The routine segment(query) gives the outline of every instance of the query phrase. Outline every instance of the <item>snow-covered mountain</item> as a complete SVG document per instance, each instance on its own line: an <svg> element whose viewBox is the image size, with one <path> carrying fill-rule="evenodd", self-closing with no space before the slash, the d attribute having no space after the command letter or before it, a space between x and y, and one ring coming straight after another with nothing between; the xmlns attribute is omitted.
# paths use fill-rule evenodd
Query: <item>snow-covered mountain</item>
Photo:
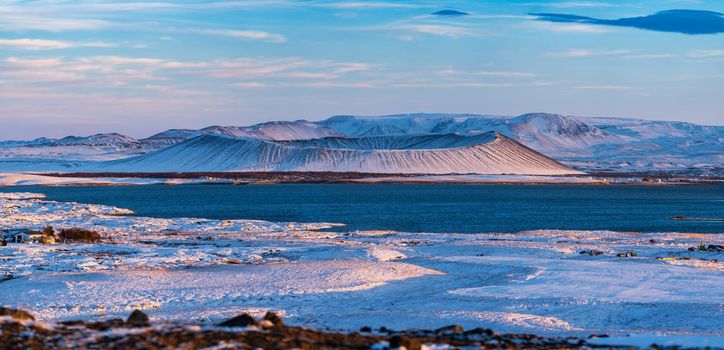
<svg viewBox="0 0 724 350"><path fill-rule="evenodd" d="M122 159L159 152L203 135L221 135L238 138L272 141L275 146L291 146L283 141L296 140L313 140L294 142L293 147L369 150L392 149L361 142L386 142L396 147L413 139L401 136L454 134L471 136L491 132L497 132L546 155L582 170L629 171L704 169L721 173L724 168L724 127L695 125L690 123L617 118L583 118L546 113L532 113L515 116L460 114L425 114L420 113L386 116L337 116L314 122L304 120L268 122L249 126L211 126L200 129L170 129L141 140L118 134L101 134L85 137L68 137L61 139L42 138L31 141L0 141L0 170L49 169L76 169L82 162ZM439 144L431 148L451 148Z"/></svg>
<svg viewBox="0 0 724 350"><path fill-rule="evenodd" d="M343 136L343 134L319 124L303 120L296 121L275 121L262 123L244 127L234 126L210 126L199 130L179 129L171 129L142 140L142 142L152 144L158 143L175 144L197 136L208 134L216 134L239 137L255 138L273 140L284 140L307 139L319 138L333 136Z"/></svg>
<svg viewBox="0 0 724 350"><path fill-rule="evenodd" d="M404 135L354 138L336 137L305 140L289 140L281 141L253 138L243 138L211 133L200 136L151 154L94 165L93 170L119 172L191 172L214 171L327 171L350 172L444 174L454 173L555 175L580 173L496 132L466 136L452 134Z"/></svg>
<svg viewBox="0 0 724 350"><path fill-rule="evenodd" d="M113 159L146 153L153 150L146 147L142 142L131 137L115 133L93 135L85 137L70 136L59 139L40 138L30 141L8 141L0 142L0 158L60 159L71 160L98 160Z"/></svg>
<svg viewBox="0 0 724 350"><path fill-rule="evenodd" d="M468 134L492 131L497 131L525 145L570 165L587 170L635 171L658 170L677 170L691 168L724 169L724 126L703 126L682 122L657 121L617 118L579 118L547 113L529 113L517 117L459 114L412 114L377 117L361 116L335 116L317 123L348 135L403 135L408 134L450 132Z"/></svg>

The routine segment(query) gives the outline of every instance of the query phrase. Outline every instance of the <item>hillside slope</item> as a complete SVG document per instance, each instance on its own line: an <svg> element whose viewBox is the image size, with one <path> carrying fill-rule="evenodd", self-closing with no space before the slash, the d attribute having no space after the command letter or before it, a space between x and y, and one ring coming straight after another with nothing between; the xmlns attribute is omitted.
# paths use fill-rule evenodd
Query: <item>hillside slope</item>
<svg viewBox="0 0 724 350"><path fill-rule="evenodd" d="M314 140L288 141L277 141L235 137L213 134L203 135L152 154L98 164L94 170L121 172L185 172L216 171L326 171L349 172L441 174L458 173L555 175L580 173L498 133L489 133L470 136L453 135L449 134L362 138L326 138Z"/></svg>

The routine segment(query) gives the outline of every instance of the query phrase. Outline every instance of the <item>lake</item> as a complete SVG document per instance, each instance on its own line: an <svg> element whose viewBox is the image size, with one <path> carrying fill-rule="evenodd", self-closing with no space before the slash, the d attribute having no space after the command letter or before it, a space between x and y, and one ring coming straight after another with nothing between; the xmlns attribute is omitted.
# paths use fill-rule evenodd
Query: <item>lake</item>
<svg viewBox="0 0 724 350"><path fill-rule="evenodd" d="M724 233L724 222L671 220L673 216L704 218L724 218L724 185L639 186L631 185L475 185L444 184L434 185L404 184L280 184L276 185L212 185L73 187L49 187L31 186L4 188L0 191L22 191L45 193L50 200L112 205L133 210L137 215L157 217L195 217L217 219L258 219L271 221L334 222L347 224L346 230L363 230L374 229L416 232L514 232L536 229L566 229L664 232L673 231L681 232Z"/></svg>

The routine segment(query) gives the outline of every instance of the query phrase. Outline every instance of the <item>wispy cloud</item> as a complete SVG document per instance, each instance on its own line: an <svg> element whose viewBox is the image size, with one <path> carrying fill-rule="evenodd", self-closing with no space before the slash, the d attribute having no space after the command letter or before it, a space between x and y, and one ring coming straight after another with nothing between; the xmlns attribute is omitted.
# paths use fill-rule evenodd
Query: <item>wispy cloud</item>
<svg viewBox="0 0 724 350"><path fill-rule="evenodd" d="M337 9L379 9L402 8L415 8L426 7L422 4L417 4L410 2L395 2L373 1L343 1L339 2L333 1L319 1L315 2L311 2L309 5L320 7L325 7Z"/></svg>
<svg viewBox="0 0 724 350"><path fill-rule="evenodd" d="M463 37L471 37L480 35L480 31L466 26L447 24L406 24L394 27L397 29L414 32L438 36L442 36L456 39Z"/></svg>
<svg viewBox="0 0 724 350"><path fill-rule="evenodd" d="M109 48L117 47L118 45L112 43L96 41L98 42L78 42L55 40L23 38L22 38L20 39L0 39L0 47L5 47L22 50L51 50L84 47Z"/></svg>
<svg viewBox="0 0 724 350"><path fill-rule="evenodd" d="M17 86L29 83L52 83L61 81L72 82L76 85L93 86L122 86L134 83L145 83L156 81L177 81L181 84L185 82L184 78L190 76L205 77L207 82L215 79L232 81L228 83L246 83L260 79L271 80L308 80L312 79L333 80L344 76L374 69L375 65L356 62L339 62L328 60L310 60L302 58L253 58L219 59L207 61L185 61L143 57L109 56L89 56L73 58L54 57L50 58L33 58L9 57L0 63L0 78L11 79Z"/></svg>
<svg viewBox="0 0 724 350"><path fill-rule="evenodd" d="M545 22L544 22L530 22L527 26L537 29L550 31L555 32L563 32L586 33L605 33L611 31L604 27L586 24L574 23Z"/></svg>
<svg viewBox="0 0 724 350"><path fill-rule="evenodd" d="M704 50L694 51L687 54L688 57L699 58L709 58L724 57L724 49L714 49L712 50Z"/></svg>
<svg viewBox="0 0 724 350"><path fill-rule="evenodd" d="M212 35L216 35L223 36L245 40L254 40L271 42L276 43L283 43L287 41L286 37L282 35L263 31L245 30L202 30L198 32Z"/></svg>
<svg viewBox="0 0 724 350"><path fill-rule="evenodd" d="M602 50L604 49L571 49L566 51L556 52L551 52L545 53L545 56L551 57L566 58L579 58L586 57L609 56L618 56L628 54L632 52L630 50L616 49Z"/></svg>
<svg viewBox="0 0 724 350"><path fill-rule="evenodd" d="M463 71L451 69L447 69L438 72L439 74L445 76L472 77L479 76L487 77L510 78L533 78L538 76L538 74L529 72L511 71Z"/></svg>
<svg viewBox="0 0 724 350"><path fill-rule="evenodd" d="M565 2L539 3L533 3L538 6L543 5L558 8L592 8L611 7L616 6L610 3L594 1L563 1Z"/></svg>
<svg viewBox="0 0 724 350"><path fill-rule="evenodd" d="M605 85L583 85L575 87L578 89L587 90L637 90L637 88L629 86L617 85L607 85L603 84Z"/></svg>

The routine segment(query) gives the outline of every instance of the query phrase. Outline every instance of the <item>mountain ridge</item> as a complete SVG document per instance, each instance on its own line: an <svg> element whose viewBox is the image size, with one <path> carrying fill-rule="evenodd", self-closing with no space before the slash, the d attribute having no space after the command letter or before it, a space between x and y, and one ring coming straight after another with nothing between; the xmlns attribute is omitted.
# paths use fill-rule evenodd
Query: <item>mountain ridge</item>
<svg viewBox="0 0 724 350"><path fill-rule="evenodd" d="M529 147L577 168L590 171L637 171L651 169L659 170L696 168L719 169L724 168L724 126L709 126L683 122L656 121L642 119L607 117L580 118L552 113L528 113L516 116L473 114L413 113L382 116L337 115L318 121L274 121L245 126L211 126L200 129L170 129L139 140L116 133L97 134L86 137L68 137L60 139L39 138L31 141L0 141L0 159L10 159L94 161L121 159L156 152L203 134L218 134L281 141L335 137L341 138L438 134L454 134L471 135L496 131Z"/></svg>

